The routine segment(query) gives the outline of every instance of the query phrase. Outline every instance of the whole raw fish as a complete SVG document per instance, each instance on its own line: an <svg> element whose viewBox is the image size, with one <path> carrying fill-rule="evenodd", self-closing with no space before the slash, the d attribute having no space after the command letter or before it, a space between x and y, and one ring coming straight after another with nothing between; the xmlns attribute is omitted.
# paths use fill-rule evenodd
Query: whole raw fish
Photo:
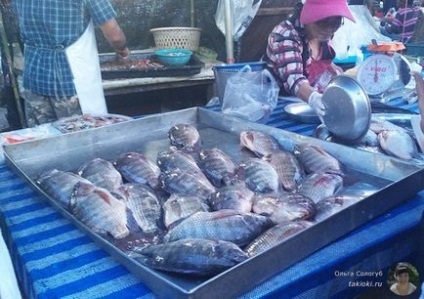
<svg viewBox="0 0 424 299"><path fill-rule="evenodd" d="M167 172L172 171L176 169L193 173L197 173L202 176L204 176L202 171L197 164L193 157L187 153L180 150L173 146L172 146L167 150L159 153L157 157L157 163L162 172Z"/></svg>
<svg viewBox="0 0 424 299"><path fill-rule="evenodd" d="M78 173L81 177L85 178L91 182L95 185L99 187L105 188L111 192L115 192L123 183L122 176L110 161L99 158L94 159L89 161L83 165L79 168Z"/></svg>
<svg viewBox="0 0 424 299"><path fill-rule="evenodd" d="M203 149L199 155L200 159L199 164L206 176L211 182L214 186L219 188L223 185L229 185L235 181L235 175L236 167L232 160L230 156L229 156L218 148L213 148L209 149Z"/></svg>
<svg viewBox="0 0 424 299"><path fill-rule="evenodd" d="M239 213L233 210L220 210L213 212L197 212L184 220L172 229L168 231L164 238L165 242L170 242L187 238L195 238L219 240L229 241L234 243L239 246L245 245L267 228L272 224L268 217L251 213Z"/></svg>
<svg viewBox="0 0 424 299"><path fill-rule="evenodd" d="M227 186L223 186L210 196L209 202L213 210L232 209L240 213L246 213L251 212L252 208L253 200L254 196L254 192L247 188L248 187L242 182L236 184Z"/></svg>
<svg viewBox="0 0 424 299"><path fill-rule="evenodd" d="M201 199L196 195L189 195L185 196L176 194L171 194L171 196L167 199L163 205L164 217L164 225L168 228L175 223L184 219L188 217L197 212L206 212L210 211L210 207Z"/></svg>
<svg viewBox="0 0 424 299"><path fill-rule="evenodd" d="M130 232L127 226L127 222L126 207L125 203L113 197L111 193L105 189L89 184L79 182L75 186L73 194L70 203L70 210L74 215L75 217L88 226L93 232L101 234L111 234L116 239L120 239L126 237Z"/></svg>
<svg viewBox="0 0 424 299"><path fill-rule="evenodd" d="M255 213L268 216L276 224L291 220L301 219L306 220L313 218L316 212L316 208L314 202L308 198L296 193L282 193L279 197L266 195L259 195L254 198L253 206L252 209Z"/></svg>
<svg viewBox="0 0 424 299"><path fill-rule="evenodd" d="M144 184L154 189L158 189L160 186L159 176L160 174L160 168L156 164L151 161L144 155L140 153L134 152L127 152L129 153L124 153L118 156L117 160L114 163L114 165L121 174L124 179L129 182L132 183Z"/></svg>
<svg viewBox="0 0 424 299"><path fill-rule="evenodd" d="M341 210L361 200L363 198L349 195L342 195L336 194L338 195L331 196L323 199L317 202L316 205L317 211L315 216L314 221L317 222L324 220L332 215L337 213Z"/></svg>
<svg viewBox="0 0 424 299"><path fill-rule="evenodd" d="M274 151L267 159L270 163L276 170L283 188L288 191L294 191L300 181L304 176L304 171L296 157L293 153L285 151Z"/></svg>
<svg viewBox="0 0 424 299"><path fill-rule="evenodd" d="M170 140L172 145L176 146L179 150L183 148L189 152L194 151L199 151L201 148L201 140L200 135L197 129L194 125L188 124L176 124L171 127L168 132L168 137Z"/></svg>
<svg viewBox="0 0 424 299"><path fill-rule="evenodd" d="M203 176L199 176L199 174L180 170L181 169L176 169L166 173L162 173L160 176L161 183L164 190L171 194L175 193L181 195L196 195L201 199L206 200L210 195L216 191L215 187Z"/></svg>
<svg viewBox="0 0 424 299"><path fill-rule="evenodd" d="M312 173L304 178L301 182L298 189L299 194L309 198L316 203L321 200L327 197L335 195L343 186L343 179L340 175L328 173Z"/></svg>
<svg viewBox="0 0 424 299"><path fill-rule="evenodd" d="M131 211L134 218L139 227L146 233L152 233L160 231L160 225L162 218L162 207L160 201L155 194L151 189L144 185L138 184L131 184L125 184L124 186L126 197L124 201L128 209Z"/></svg>
<svg viewBox="0 0 424 299"><path fill-rule="evenodd" d="M256 158L251 158L241 164L240 165L237 171L238 176L243 179L248 187L253 191L262 193L277 192L281 191L280 179L277 172L273 166L268 162L264 160Z"/></svg>
<svg viewBox="0 0 424 299"><path fill-rule="evenodd" d="M275 151L280 149L279 145L275 139L271 136L265 133L258 131L242 131L240 134L240 142L241 146L246 148L252 152L258 157L263 157L269 155Z"/></svg>
<svg viewBox="0 0 424 299"><path fill-rule="evenodd" d="M280 223L274 226L267 230L256 238L249 244L244 248L244 252L246 252L249 257L251 257L263 252L281 243L296 234L313 225L307 221L301 220L299 221L288 221Z"/></svg>
<svg viewBox="0 0 424 299"><path fill-rule="evenodd" d="M341 166L339 161L320 147L304 143L297 144L296 154L302 166L306 173L329 173L342 174Z"/></svg>
<svg viewBox="0 0 424 299"><path fill-rule="evenodd" d="M140 250L131 253L130 256L148 267L159 270L170 272L180 273L201 276L209 276L217 274L238 264L247 259L247 255L237 246L230 242L219 240L214 240L190 238L162 244L152 245Z"/></svg>
<svg viewBox="0 0 424 299"><path fill-rule="evenodd" d="M56 169L52 169L43 173L38 177L36 181L42 190L59 203L68 211L71 197L74 190L75 185L79 182L87 184L91 184L91 182L81 177L74 173L70 172L61 171Z"/></svg>
<svg viewBox="0 0 424 299"><path fill-rule="evenodd" d="M418 150L417 145L414 139L407 133L400 131L383 131L378 134L378 138L380 143L381 148L389 155L400 158L406 160L410 160L418 156Z"/></svg>

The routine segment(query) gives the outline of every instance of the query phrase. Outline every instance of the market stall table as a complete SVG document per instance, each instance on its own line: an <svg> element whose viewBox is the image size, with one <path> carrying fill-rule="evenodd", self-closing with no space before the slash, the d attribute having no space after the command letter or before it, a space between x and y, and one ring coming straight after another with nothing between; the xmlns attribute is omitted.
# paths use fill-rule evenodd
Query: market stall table
<svg viewBox="0 0 424 299"><path fill-rule="evenodd" d="M151 298L155 297L147 287L60 214L36 193L21 179L5 165L0 165L0 216L2 228L24 293L29 298ZM400 206L364 225L258 286L252 286L252 290L240 297L245 298L321 298L324 293L325 297L350 298L369 289L359 282L373 282L375 287L385 288L388 269L399 261L408 261L424 271L419 254L420 240L418 230L424 208L424 190ZM269 118L269 125L305 135L311 135L316 125L306 125L292 122L284 118L282 101ZM383 273L369 278L360 273ZM343 273L355 273L351 276L342 275ZM210 108L216 110L218 106Z"/></svg>

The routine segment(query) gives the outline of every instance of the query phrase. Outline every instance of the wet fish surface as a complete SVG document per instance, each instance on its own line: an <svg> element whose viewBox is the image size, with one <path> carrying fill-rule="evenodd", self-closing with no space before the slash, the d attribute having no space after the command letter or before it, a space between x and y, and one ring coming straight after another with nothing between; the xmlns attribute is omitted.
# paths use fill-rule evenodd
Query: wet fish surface
<svg viewBox="0 0 424 299"><path fill-rule="evenodd" d="M160 186L159 176L161 171L159 167L155 163L151 161L143 154L135 152L127 152L129 153L124 153L118 156L117 160L114 163L114 165L121 174L124 179L131 183L135 183L142 184L146 185L154 189L158 189Z"/></svg>
<svg viewBox="0 0 424 299"><path fill-rule="evenodd" d="M199 167L197 163L192 156L187 153L177 149L176 147L172 146L167 150L159 153L157 157L157 164L162 172L169 172L178 169L189 172L196 173L203 176L204 175L202 171Z"/></svg>
<svg viewBox="0 0 424 299"><path fill-rule="evenodd" d="M171 127L168 132L168 137L172 145L176 146L179 150L183 148L189 151L199 151L201 148L201 140L200 135L197 129L194 125L180 123L182 124L177 124Z"/></svg>
<svg viewBox="0 0 424 299"><path fill-rule="evenodd" d="M279 177L281 184L285 190L290 191L296 190L297 186L301 180L305 176L303 169L295 155L293 153L285 151L276 151L269 155L267 161L275 168Z"/></svg>
<svg viewBox="0 0 424 299"><path fill-rule="evenodd" d="M378 138L381 146L384 152L392 156L400 158L406 160L410 160L418 156L418 148L416 143L414 139L407 133L400 131L383 131L378 134Z"/></svg>
<svg viewBox="0 0 424 299"><path fill-rule="evenodd" d="M146 233L154 233L160 231L160 224L162 220L162 207L160 201L152 190L145 185L129 183L124 185L126 196L125 203L127 207L131 212L138 226Z"/></svg>
<svg viewBox="0 0 424 299"><path fill-rule="evenodd" d="M337 159L328 153L321 147L308 144L304 143L297 144L296 154L302 166L306 173L329 173L342 174L341 164Z"/></svg>
<svg viewBox="0 0 424 299"><path fill-rule="evenodd" d="M221 210L213 212L198 212L187 218L173 228L165 235L164 239L166 242L170 242L186 238L197 238L219 240L229 241L239 246L245 245L267 228L272 224L268 217L251 213L239 213L233 210Z"/></svg>
<svg viewBox="0 0 424 299"><path fill-rule="evenodd" d="M277 172L273 166L268 162L264 160L256 158L252 158L242 163L241 163L237 171L238 176L244 180L248 188L255 192L265 193L274 192L279 192L281 189L280 180Z"/></svg>
<svg viewBox="0 0 424 299"><path fill-rule="evenodd" d="M138 261L150 268L170 272L194 275L203 276L209 276L217 274L242 262L248 258L246 254L237 246L233 243L221 240L216 240L188 238L168 243L153 245L147 247L141 250L136 251L130 255Z"/></svg>
<svg viewBox="0 0 424 299"><path fill-rule="evenodd" d="M285 221L274 226L267 230L256 238L249 244L244 248L244 252L246 252L249 257L251 257L263 252L283 242L292 236L307 228L311 226L311 223L307 221Z"/></svg>
<svg viewBox="0 0 424 299"><path fill-rule="evenodd" d="M217 148L213 148L209 149L203 149L199 155L200 159L199 164L206 176L211 182L214 186L219 188L223 185L228 185L233 183L236 179L235 174L236 170L236 166L229 155L228 155L221 150Z"/></svg>
<svg viewBox="0 0 424 299"><path fill-rule="evenodd" d="M114 167L113 163L107 160L99 158L96 158L89 161L80 167L77 173L82 177L88 180L98 187L101 187L113 192L119 189L120 186L123 185L123 180L121 175L118 170Z"/></svg>
<svg viewBox="0 0 424 299"><path fill-rule="evenodd" d="M62 206L67 210L69 210L69 206L72 194L74 190L75 185L80 182L87 184L91 184L91 182L85 179L74 173L70 172L61 171L56 169L52 169L41 174L36 180L37 184L41 187L41 189L45 192L55 200Z"/></svg>
<svg viewBox="0 0 424 299"><path fill-rule="evenodd" d="M70 210L74 215L78 219L89 227L93 232L101 234L109 233L116 239L120 239L128 236L130 232L127 226L126 206L123 202L113 197L111 193L105 189L89 184L81 183L77 183L70 201Z"/></svg>
<svg viewBox="0 0 424 299"><path fill-rule="evenodd" d="M164 215L164 223L167 228L174 224L192 215L197 212L209 212L210 208L203 199L199 199L198 195L185 195L171 194L171 196L167 199L163 205Z"/></svg>
<svg viewBox="0 0 424 299"><path fill-rule="evenodd" d="M255 193L248 188L246 186L244 182L240 182L233 185L223 186L210 196L209 201L211 208L216 211L218 210L231 209L236 211L240 213L244 213L251 212Z"/></svg>
<svg viewBox="0 0 424 299"><path fill-rule="evenodd" d="M343 179L340 175L328 173L312 173L304 178L300 184L298 190L299 194L311 199L315 203L323 199L334 195L343 188Z"/></svg>
<svg viewBox="0 0 424 299"><path fill-rule="evenodd" d="M253 153L259 158L270 155L275 151L280 149L278 142L271 136L265 133L258 131L242 131L240 134L240 142L241 146L249 150Z"/></svg>

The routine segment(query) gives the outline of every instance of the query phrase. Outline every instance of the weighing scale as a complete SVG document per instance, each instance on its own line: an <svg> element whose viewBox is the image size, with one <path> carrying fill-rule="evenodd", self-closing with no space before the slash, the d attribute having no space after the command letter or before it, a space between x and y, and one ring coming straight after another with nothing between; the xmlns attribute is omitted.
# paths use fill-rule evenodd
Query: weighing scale
<svg viewBox="0 0 424 299"><path fill-rule="evenodd" d="M405 48L403 44L398 42L384 43L378 43L374 41L372 45L368 46L368 49L374 53L363 61L358 68L357 80L361 85L369 96L371 101L385 102L398 97L402 96L405 87L411 80L409 61L403 56L397 52Z"/></svg>

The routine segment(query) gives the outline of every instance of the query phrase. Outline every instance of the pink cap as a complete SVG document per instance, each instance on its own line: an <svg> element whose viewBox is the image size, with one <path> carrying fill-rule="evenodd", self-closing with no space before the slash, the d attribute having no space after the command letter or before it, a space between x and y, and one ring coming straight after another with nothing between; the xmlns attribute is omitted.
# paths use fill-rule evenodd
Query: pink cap
<svg viewBox="0 0 424 299"><path fill-rule="evenodd" d="M300 17L301 24L309 24L329 17L338 16L345 17L349 19L354 22L356 22L353 16L348 7L347 0L307 0L303 6Z"/></svg>

